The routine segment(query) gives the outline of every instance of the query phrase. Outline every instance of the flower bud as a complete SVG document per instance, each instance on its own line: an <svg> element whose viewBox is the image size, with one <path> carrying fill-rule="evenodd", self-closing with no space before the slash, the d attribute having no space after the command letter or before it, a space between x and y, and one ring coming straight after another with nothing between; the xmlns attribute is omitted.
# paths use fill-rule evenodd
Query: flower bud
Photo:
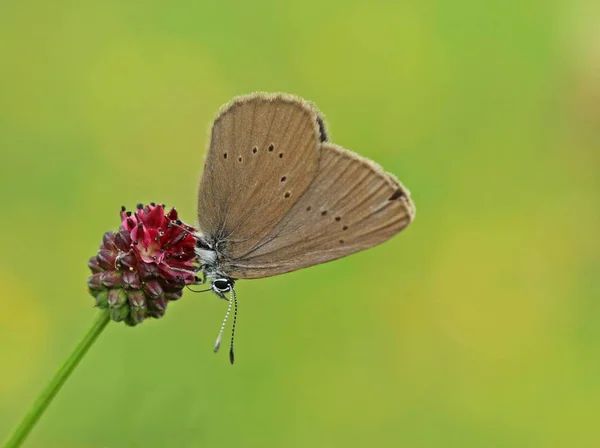
<svg viewBox="0 0 600 448"><path fill-rule="evenodd" d="M96 306L103 309L104 309L108 307L108 290L104 289L106 290L98 291L97 292L96 296L95 294Z"/></svg>
<svg viewBox="0 0 600 448"><path fill-rule="evenodd" d="M88 287L92 290L100 290L104 288L102 278L104 274L105 273L95 273L88 277L87 282Z"/></svg>
<svg viewBox="0 0 600 448"><path fill-rule="evenodd" d="M109 250L103 249L98 252L97 258L100 266L104 269L113 269L115 266L115 261L117 254Z"/></svg>
<svg viewBox="0 0 600 448"><path fill-rule="evenodd" d="M183 293L182 289L178 291L174 292L169 292L164 294L164 297L169 301L173 301L177 300L182 297Z"/></svg>
<svg viewBox="0 0 600 448"><path fill-rule="evenodd" d="M151 280L144 283L143 289L150 298L156 298L163 294L163 289L158 280Z"/></svg>
<svg viewBox="0 0 600 448"><path fill-rule="evenodd" d="M120 286L122 285L122 273L118 271L104 271L101 275L103 285L109 288Z"/></svg>
<svg viewBox="0 0 600 448"><path fill-rule="evenodd" d="M148 301L149 308L149 312L151 316L157 318L161 317L165 314L168 301L164 297L160 297L153 300Z"/></svg>
<svg viewBox="0 0 600 448"><path fill-rule="evenodd" d="M148 263L144 261L144 262L140 263L138 268L141 278L145 280L151 279L160 276L160 271L157 265L152 263Z"/></svg>
<svg viewBox="0 0 600 448"><path fill-rule="evenodd" d="M128 232L124 231L119 231L115 236L114 242L117 249L122 252L128 252L130 249L132 242Z"/></svg>
<svg viewBox="0 0 600 448"><path fill-rule="evenodd" d="M123 289L119 288L109 289L107 300L108 307L112 309L122 307L127 301L127 294Z"/></svg>
<svg viewBox="0 0 600 448"><path fill-rule="evenodd" d="M128 298L130 306L131 313L131 317L134 323L138 324L142 322L146 316L147 313L146 298L143 292L139 290L134 290L128 292Z"/></svg>
<svg viewBox="0 0 600 448"><path fill-rule="evenodd" d="M116 260L116 264L118 268L135 268L137 264L137 261L133 250L128 251L130 252L124 253L120 253Z"/></svg>
<svg viewBox="0 0 600 448"><path fill-rule="evenodd" d="M123 321L124 319L128 317L130 312L129 306L130 305L126 304L122 306L123 307L110 309L110 311L111 319L117 322Z"/></svg>
<svg viewBox="0 0 600 448"><path fill-rule="evenodd" d="M104 234L102 243L101 248L110 250L114 244L115 237L115 233L111 231L109 231Z"/></svg>
<svg viewBox="0 0 600 448"><path fill-rule="evenodd" d="M141 289L141 282L139 276L137 272L132 270L123 272L123 286L127 289Z"/></svg>
<svg viewBox="0 0 600 448"><path fill-rule="evenodd" d="M104 269L99 264L97 256L92 256L88 261L88 266L92 272L93 273L98 273L103 271Z"/></svg>

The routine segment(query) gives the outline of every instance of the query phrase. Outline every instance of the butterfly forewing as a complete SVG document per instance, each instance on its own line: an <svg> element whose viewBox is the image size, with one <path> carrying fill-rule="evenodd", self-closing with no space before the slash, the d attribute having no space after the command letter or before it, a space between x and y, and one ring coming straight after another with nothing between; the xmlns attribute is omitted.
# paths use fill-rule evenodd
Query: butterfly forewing
<svg viewBox="0 0 600 448"><path fill-rule="evenodd" d="M321 146L321 155L318 171L309 188L279 220L273 228L244 253L235 258L224 260L221 269L233 278L258 278L276 275L336 259L380 244L405 228L413 218L415 210L408 192L393 175L386 173L375 163L333 144L325 142Z"/></svg>
<svg viewBox="0 0 600 448"><path fill-rule="evenodd" d="M210 145L201 182L198 201L200 230L208 238L219 244L219 254L225 259L238 259L267 239L280 220L286 216L297 200L308 188L315 176L319 163L320 151L319 128L315 111L309 104L298 98L282 94L254 94L237 98L223 108L212 127Z"/></svg>

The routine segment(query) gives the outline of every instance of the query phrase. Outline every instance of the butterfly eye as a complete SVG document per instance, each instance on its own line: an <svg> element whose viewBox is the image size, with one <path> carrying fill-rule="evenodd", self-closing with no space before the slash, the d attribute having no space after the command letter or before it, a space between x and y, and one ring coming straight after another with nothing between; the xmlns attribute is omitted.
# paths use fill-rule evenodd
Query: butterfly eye
<svg viewBox="0 0 600 448"><path fill-rule="evenodd" d="M228 280L224 279L215 279L212 284L214 288L220 292L226 292L230 290L231 288L231 284Z"/></svg>

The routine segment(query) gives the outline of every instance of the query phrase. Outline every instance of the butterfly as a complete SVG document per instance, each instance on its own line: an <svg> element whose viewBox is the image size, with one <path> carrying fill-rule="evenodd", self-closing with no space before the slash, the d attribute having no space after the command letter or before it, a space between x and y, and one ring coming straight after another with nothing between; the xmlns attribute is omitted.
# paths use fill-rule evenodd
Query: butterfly
<svg viewBox="0 0 600 448"><path fill-rule="evenodd" d="M278 93L255 93L235 98L221 108L210 130L210 140L198 194L198 231L196 235L196 252L205 281L210 281L210 290L230 303L214 348L218 352L226 323L234 303L234 314L229 361L234 362L233 344L237 314L236 280L262 278L282 274L337 259L374 246L387 240L405 228L415 218L415 209L408 190L391 174L387 173L377 164L329 141L323 116L313 104L293 95Z"/></svg>

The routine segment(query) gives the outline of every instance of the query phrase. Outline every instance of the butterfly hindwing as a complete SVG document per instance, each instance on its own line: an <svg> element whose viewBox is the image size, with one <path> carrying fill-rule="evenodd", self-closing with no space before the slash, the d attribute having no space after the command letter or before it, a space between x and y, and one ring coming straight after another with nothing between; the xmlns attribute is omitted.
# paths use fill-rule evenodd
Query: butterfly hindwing
<svg viewBox="0 0 600 448"><path fill-rule="evenodd" d="M284 273L337 259L382 243L405 228L414 217L415 210L407 189L392 175L383 171L377 164L352 152L325 141L321 147L322 151L318 170L308 189L280 219L275 227L243 255L233 259L225 260L220 269L235 278L260 278Z"/></svg>

